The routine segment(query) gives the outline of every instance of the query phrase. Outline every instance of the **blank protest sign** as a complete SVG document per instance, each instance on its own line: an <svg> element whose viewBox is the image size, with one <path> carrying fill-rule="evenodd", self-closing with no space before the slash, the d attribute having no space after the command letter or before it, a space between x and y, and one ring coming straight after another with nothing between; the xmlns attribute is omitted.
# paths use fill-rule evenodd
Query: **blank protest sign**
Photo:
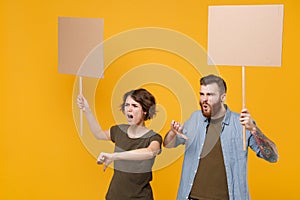
<svg viewBox="0 0 300 200"><path fill-rule="evenodd" d="M99 18L85 18L63 17L58 17L58 69L59 73L67 74L71 74L81 76L98 78L102 76L103 70L103 48L95 48L103 43L103 19ZM98 52L92 52L94 48Z"/></svg>
<svg viewBox="0 0 300 200"><path fill-rule="evenodd" d="M239 5L237 6L209 6L208 17L208 65L221 65L238 66L242 67L242 98L243 108L246 108L245 76L245 66L281 66L283 21L283 5ZM246 150L246 130L244 125L243 128L243 149Z"/></svg>
<svg viewBox="0 0 300 200"><path fill-rule="evenodd" d="M103 77L103 62L103 19L97 18L85 18L63 17L59 17L58 20L58 72L65 74L71 74L79 76L79 94L82 95L82 90L83 86L82 76L86 77L90 77L97 78ZM80 113L80 135L83 136L83 112L81 108Z"/></svg>
<svg viewBox="0 0 300 200"><path fill-rule="evenodd" d="M239 5L237 6L209 6L208 25L208 56L211 58L207 60L210 66L214 64L219 65L242 66L281 66L282 43L283 21L283 5L254 5L246 6Z"/></svg>

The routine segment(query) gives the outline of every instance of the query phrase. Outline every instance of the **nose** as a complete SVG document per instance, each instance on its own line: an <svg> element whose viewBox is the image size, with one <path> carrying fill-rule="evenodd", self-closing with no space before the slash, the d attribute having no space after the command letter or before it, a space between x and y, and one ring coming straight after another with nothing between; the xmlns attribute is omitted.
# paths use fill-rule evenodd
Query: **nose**
<svg viewBox="0 0 300 200"><path fill-rule="evenodd" d="M132 106L130 104L127 108L127 111L132 111Z"/></svg>
<svg viewBox="0 0 300 200"><path fill-rule="evenodd" d="M202 96L201 94L201 101L203 102L208 100L208 95L203 94Z"/></svg>

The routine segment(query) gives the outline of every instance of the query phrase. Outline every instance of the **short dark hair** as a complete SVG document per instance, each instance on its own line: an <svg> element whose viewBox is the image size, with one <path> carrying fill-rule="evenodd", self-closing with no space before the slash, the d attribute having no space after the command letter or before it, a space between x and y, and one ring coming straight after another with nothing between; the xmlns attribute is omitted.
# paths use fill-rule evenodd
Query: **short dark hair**
<svg viewBox="0 0 300 200"><path fill-rule="evenodd" d="M121 109L124 114L125 110L125 103L128 96L131 96L134 101L138 102L141 106L144 112L146 112L146 115L144 116L144 120L148 120L153 118L155 116L156 112L156 101L154 96L149 92L145 89L141 88L140 89L132 90L124 94L123 98L123 102L121 105Z"/></svg>
<svg viewBox="0 0 300 200"><path fill-rule="evenodd" d="M205 76L200 79L200 85L206 85L210 84L215 83L218 85L220 93L222 94L227 92L227 88L226 83L221 77L211 74L206 76Z"/></svg>

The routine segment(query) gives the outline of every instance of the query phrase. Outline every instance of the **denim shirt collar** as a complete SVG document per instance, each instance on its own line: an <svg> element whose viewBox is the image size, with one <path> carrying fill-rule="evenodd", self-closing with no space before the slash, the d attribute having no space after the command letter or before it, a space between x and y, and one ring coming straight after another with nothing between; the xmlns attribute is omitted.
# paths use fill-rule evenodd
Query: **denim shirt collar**
<svg viewBox="0 0 300 200"><path fill-rule="evenodd" d="M228 106L225 104L224 104L226 111L225 116L223 120L223 124L228 125L229 125L230 120L231 116L231 112L232 113Z"/></svg>

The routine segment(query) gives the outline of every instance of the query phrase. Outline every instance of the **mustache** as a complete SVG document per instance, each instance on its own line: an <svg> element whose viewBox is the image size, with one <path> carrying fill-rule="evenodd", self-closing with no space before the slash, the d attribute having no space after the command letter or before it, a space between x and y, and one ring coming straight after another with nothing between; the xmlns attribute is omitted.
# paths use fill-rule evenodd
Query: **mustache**
<svg viewBox="0 0 300 200"><path fill-rule="evenodd" d="M207 101L201 102L200 100L200 105L203 106L204 105L211 106Z"/></svg>

